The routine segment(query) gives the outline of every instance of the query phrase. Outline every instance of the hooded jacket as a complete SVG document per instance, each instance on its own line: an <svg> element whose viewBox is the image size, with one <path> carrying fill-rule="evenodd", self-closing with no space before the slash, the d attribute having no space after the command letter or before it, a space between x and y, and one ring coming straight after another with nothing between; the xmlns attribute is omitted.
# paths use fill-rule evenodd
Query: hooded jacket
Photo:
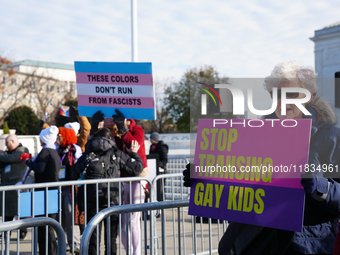
<svg viewBox="0 0 340 255"><path fill-rule="evenodd" d="M130 156L121 151L117 149L115 142L109 139L102 137L94 137L88 141L85 147L85 152L78 160L76 164L72 167L71 174L71 179L78 179L85 168L84 163L87 155L92 152L95 154L99 154L108 153L111 159L111 178L120 178L121 173L127 176L138 176L142 172L143 168L143 164L141 159L137 153L131 152ZM110 195L111 205L119 205L119 183L110 183ZM108 185L103 183L100 188L102 189ZM107 198L102 201L107 203Z"/></svg>
<svg viewBox="0 0 340 255"><path fill-rule="evenodd" d="M121 138L115 137L115 140L119 149L126 153L128 153L127 152L126 148L130 148L133 140L137 140L140 146L138 153L143 162L143 167L146 168L147 166L147 162L145 149L145 145L144 141L145 141L144 135L144 131L142 127L136 124L136 122L132 119L126 119L131 122L130 123L129 127L129 131L123 136Z"/></svg>

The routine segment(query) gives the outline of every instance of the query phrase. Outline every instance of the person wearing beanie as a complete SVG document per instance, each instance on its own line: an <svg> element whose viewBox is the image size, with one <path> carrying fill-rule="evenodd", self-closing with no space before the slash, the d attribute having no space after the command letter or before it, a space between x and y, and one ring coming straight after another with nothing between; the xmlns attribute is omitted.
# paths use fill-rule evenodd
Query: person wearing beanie
<svg viewBox="0 0 340 255"><path fill-rule="evenodd" d="M81 149L83 153L85 150L85 144L87 143L88 137L89 134L91 129L91 125L86 116L78 116L77 114L78 122L70 122L65 124L64 127L67 128L73 129L77 137L77 143L76 143ZM42 127L41 125L41 129L45 129L49 127L51 127L46 123L45 123L42 121L44 123Z"/></svg>
<svg viewBox="0 0 340 255"><path fill-rule="evenodd" d="M53 147L53 146L56 141L59 130L58 129L56 126L53 125L48 128L41 130L41 131L39 135L41 143L41 146Z"/></svg>
<svg viewBox="0 0 340 255"><path fill-rule="evenodd" d="M74 130L76 136L78 135L80 128L80 124L77 122L69 122L64 125L65 128L69 128Z"/></svg>
<svg viewBox="0 0 340 255"><path fill-rule="evenodd" d="M64 127L68 128L72 128L76 132L77 138L77 144L81 149L83 153L85 150L85 145L86 145L91 128L91 124L86 116L79 116L78 113L78 108L74 106L71 106L71 112L73 112L76 116L78 120L78 122L74 122L66 123ZM49 125L42 120L41 119L40 124L41 129L45 129L49 127ZM79 127L76 126L80 125L79 126Z"/></svg>
<svg viewBox="0 0 340 255"><path fill-rule="evenodd" d="M158 143L159 139L159 134L157 132L153 132L150 136L150 141L151 139L156 143Z"/></svg>
<svg viewBox="0 0 340 255"><path fill-rule="evenodd" d="M59 180L59 173L61 166L60 159L54 143L56 142L59 129L54 125L40 131L40 141L42 149L34 160L32 160L31 154L25 153L21 154L20 158L29 168L35 172L35 183L56 182ZM55 234L52 227L48 227L48 255L57 255L57 244ZM39 226L38 229L38 238L39 254L45 254L46 246L45 241L46 231L45 226ZM50 214L47 216L56 220L57 220L57 214ZM43 187L42 190L46 190Z"/></svg>
<svg viewBox="0 0 340 255"><path fill-rule="evenodd" d="M157 132L153 132L150 136L151 145L150 146L149 154L157 154L159 155L158 168L158 173L156 174L166 174L167 172L168 152L168 145L163 142L163 141L159 140L159 135ZM164 188L166 179L164 178L157 181L157 190L160 192L157 192L157 200L159 201L163 201L164 192Z"/></svg>

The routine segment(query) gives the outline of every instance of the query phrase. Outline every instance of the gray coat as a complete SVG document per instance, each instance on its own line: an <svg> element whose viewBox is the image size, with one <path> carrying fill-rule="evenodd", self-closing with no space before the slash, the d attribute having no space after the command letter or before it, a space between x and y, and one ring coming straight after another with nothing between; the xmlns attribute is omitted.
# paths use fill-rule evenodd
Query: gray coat
<svg viewBox="0 0 340 255"><path fill-rule="evenodd" d="M5 150L4 154L0 155L0 162L1 182L0 186L14 185L21 180L27 169L27 166L21 161L20 157L22 153L29 153L28 149L20 144L17 148L10 152ZM17 191L7 191L5 197L5 217L14 217L17 213ZM0 216L2 213L2 192L0 192ZM10 165L10 171L5 172L6 166Z"/></svg>

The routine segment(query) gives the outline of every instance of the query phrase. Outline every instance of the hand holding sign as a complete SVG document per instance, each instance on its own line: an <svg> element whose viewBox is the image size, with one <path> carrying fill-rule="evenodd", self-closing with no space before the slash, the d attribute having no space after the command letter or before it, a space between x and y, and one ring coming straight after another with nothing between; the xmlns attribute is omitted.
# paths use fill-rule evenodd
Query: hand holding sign
<svg viewBox="0 0 340 255"><path fill-rule="evenodd" d="M98 129L99 128L99 124L103 121L104 121L104 115L100 110L98 111L92 116L91 123L91 129L90 133L91 135L95 133Z"/></svg>
<svg viewBox="0 0 340 255"><path fill-rule="evenodd" d="M117 126L118 130L118 134L121 135L125 134L128 130L128 129L125 123L125 118L123 114L117 109L115 109L115 111L117 114L112 115L113 120Z"/></svg>
<svg viewBox="0 0 340 255"><path fill-rule="evenodd" d="M316 179L314 174L301 174L301 183L304 188L306 194L312 194L316 189L317 183L317 179Z"/></svg>
<svg viewBox="0 0 340 255"><path fill-rule="evenodd" d="M328 179L323 177L318 176L314 174L301 174L301 183L304 188L306 194L312 194L316 193L316 195L321 196L328 193L329 189L328 183Z"/></svg>
<svg viewBox="0 0 340 255"><path fill-rule="evenodd" d="M191 187L192 183L192 181L190 175L190 165L193 165L189 163L186 165L186 169L183 172L183 177L184 175L183 181L184 181L183 185L186 187Z"/></svg>

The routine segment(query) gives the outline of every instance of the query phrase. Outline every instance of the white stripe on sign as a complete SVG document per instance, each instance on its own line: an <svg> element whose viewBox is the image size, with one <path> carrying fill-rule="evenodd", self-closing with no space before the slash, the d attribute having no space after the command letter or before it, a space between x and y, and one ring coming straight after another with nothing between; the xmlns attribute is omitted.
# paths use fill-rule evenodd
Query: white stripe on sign
<svg viewBox="0 0 340 255"><path fill-rule="evenodd" d="M122 86L118 85L107 85L85 84L77 84L77 94L80 95L106 96L113 96L136 97L153 97L153 86L130 86L126 85Z"/></svg>

